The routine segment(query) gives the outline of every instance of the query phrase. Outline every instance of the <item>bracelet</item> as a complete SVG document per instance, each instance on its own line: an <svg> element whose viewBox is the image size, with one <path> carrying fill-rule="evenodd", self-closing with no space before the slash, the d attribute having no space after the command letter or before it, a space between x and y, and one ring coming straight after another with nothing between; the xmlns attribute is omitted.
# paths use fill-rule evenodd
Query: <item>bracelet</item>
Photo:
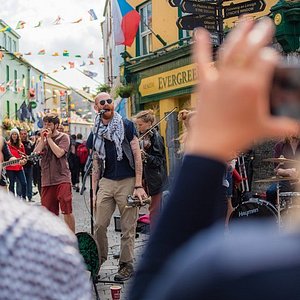
<svg viewBox="0 0 300 300"><path fill-rule="evenodd" d="M134 189L145 188L142 186L135 186Z"/></svg>

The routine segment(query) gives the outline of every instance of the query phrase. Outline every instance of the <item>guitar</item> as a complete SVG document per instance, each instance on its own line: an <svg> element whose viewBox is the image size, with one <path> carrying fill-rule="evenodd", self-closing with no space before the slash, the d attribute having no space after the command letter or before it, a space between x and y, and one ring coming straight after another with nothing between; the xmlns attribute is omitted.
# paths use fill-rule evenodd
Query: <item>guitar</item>
<svg viewBox="0 0 300 300"><path fill-rule="evenodd" d="M11 160L4 162L0 163L0 166L4 168L4 167L12 165L17 164L22 160L26 159L26 160L34 162L37 162L41 156L41 154L33 153L27 156L24 156L20 158L14 159L16 160Z"/></svg>

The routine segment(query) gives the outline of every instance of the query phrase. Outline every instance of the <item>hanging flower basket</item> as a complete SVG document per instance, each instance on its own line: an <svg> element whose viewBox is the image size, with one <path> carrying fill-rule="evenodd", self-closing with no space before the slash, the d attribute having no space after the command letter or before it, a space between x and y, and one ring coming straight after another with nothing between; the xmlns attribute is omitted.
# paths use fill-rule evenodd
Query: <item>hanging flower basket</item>
<svg viewBox="0 0 300 300"><path fill-rule="evenodd" d="M108 84L102 83L104 84L100 84L97 88L97 92L103 92L110 93L111 89L111 88Z"/></svg>
<svg viewBox="0 0 300 300"><path fill-rule="evenodd" d="M122 85L116 88L116 95L121 97L122 98L127 98L131 96L133 92L133 86L131 85Z"/></svg>

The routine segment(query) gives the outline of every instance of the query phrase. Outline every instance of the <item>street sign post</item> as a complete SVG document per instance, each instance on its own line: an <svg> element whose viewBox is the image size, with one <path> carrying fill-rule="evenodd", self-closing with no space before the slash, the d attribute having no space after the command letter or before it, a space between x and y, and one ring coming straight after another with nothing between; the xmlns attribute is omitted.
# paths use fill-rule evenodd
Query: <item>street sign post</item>
<svg viewBox="0 0 300 300"><path fill-rule="evenodd" d="M252 1L248 1L236 4L232 4L228 6L224 6L224 18L229 18L238 16L243 14L247 14L259 12L264 10L266 6L266 4L264 0L250 0Z"/></svg>
<svg viewBox="0 0 300 300"><path fill-rule="evenodd" d="M217 10L216 5L212 4L205 3L201 2L196 2L187 0L183 0L180 5L181 10L185 13L202 14L200 15L212 16L216 17L217 13L216 12Z"/></svg>
<svg viewBox="0 0 300 300"><path fill-rule="evenodd" d="M217 31L217 22L216 18L212 17L204 18L202 16L196 15L188 15L178 18L178 19L176 23L179 29L188 30L192 30L198 27L203 27L207 29L209 31Z"/></svg>

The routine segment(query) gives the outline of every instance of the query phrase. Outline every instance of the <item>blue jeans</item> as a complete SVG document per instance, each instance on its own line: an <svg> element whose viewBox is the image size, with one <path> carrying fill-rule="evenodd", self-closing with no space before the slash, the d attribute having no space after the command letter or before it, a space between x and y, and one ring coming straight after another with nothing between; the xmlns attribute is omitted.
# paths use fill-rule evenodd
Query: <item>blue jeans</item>
<svg viewBox="0 0 300 300"><path fill-rule="evenodd" d="M25 174L23 170L17 171L7 170L7 175L9 179L9 189L15 196L15 184L17 181L18 180L20 182L21 186L21 194L17 195L20 196L25 200L26 199L26 195L27 185Z"/></svg>
<svg viewBox="0 0 300 300"><path fill-rule="evenodd" d="M33 167L31 166L26 167L26 165L23 169L25 174L27 185L27 197L30 202L32 198L32 194L33 176ZM22 195L22 187L18 179L17 181L17 195Z"/></svg>

